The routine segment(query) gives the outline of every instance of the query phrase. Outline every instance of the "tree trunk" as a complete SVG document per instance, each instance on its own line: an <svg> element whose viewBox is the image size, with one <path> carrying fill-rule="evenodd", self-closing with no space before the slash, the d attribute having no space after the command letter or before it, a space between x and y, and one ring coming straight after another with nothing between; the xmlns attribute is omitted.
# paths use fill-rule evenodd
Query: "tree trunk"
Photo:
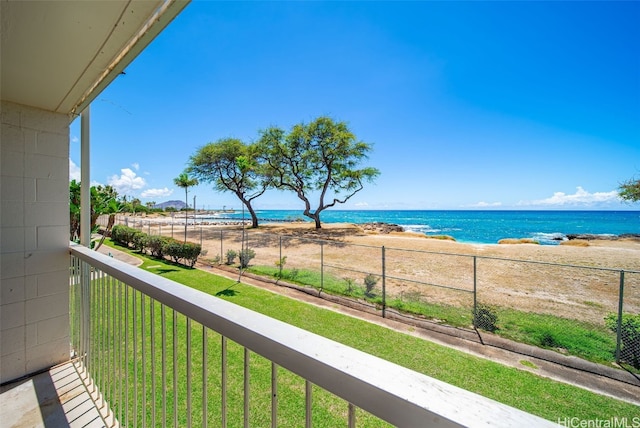
<svg viewBox="0 0 640 428"><path fill-rule="evenodd" d="M317 229L321 229L321 223L319 214L315 213L317 214L313 215L313 218L315 222L315 228Z"/></svg>
<svg viewBox="0 0 640 428"><path fill-rule="evenodd" d="M253 208L250 203L246 202L245 205L247 208L250 214L252 220L252 224L251 228L258 228L258 219L254 209Z"/></svg>
<svg viewBox="0 0 640 428"><path fill-rule="evenodd" d="M109 214L108 221L108 223L104 232L100 240L94 249L96 251L100 248L107 236L110 236L110 233L114 225L115 221L115 214Z"/></svg>
<svg viewBox="0 0 640 428"><path fill-rule="evenodd" d="M188 216L188 192L186 186L185 188L185 221L184 240L185 244L187 240L187 236Z"/></svg>

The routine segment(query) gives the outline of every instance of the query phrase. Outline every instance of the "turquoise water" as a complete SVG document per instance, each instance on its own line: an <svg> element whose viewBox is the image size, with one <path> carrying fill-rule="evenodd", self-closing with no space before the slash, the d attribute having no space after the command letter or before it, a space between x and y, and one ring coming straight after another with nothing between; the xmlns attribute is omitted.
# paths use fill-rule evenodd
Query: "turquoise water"
<svg viewBox="0 0 640 428"><path fill-rule="evenodd" d="M626 233L640 234L640 211L474 211L418 211L396 210L381 211L371 210L327 210L321 213L322 223L354 223L381 222L398 224L408 231L420 232L429 235L450 235L460 242L494 244L504 238L534 238L542 244L556 244L568 234L585 234L618 235ZM256 212L261 222L303 220L308 220L300 210L260 210ZM241 211L233 214L224 214L223 218L238 219L242 218Z"/></svg>

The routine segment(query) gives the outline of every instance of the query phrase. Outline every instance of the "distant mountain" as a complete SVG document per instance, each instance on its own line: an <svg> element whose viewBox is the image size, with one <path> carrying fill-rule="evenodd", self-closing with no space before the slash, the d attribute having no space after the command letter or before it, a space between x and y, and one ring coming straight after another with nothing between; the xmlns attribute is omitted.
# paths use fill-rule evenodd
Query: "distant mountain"
<svg viewBox="0 0 640 428"><path fill-rule="evenodd" d="M186 205L183 201L177 200L170 200L172 201L168 201L161 203L155 205L154 208L166 209L167 208L176 208L174 209L180 210L186 207Z"/></svg>

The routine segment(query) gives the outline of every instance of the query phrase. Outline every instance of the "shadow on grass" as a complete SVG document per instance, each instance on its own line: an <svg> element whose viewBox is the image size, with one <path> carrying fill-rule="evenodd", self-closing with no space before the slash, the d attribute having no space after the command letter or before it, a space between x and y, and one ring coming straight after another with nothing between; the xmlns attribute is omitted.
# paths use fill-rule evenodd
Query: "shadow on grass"
<svg viewBox="0 0 640 428"><path fill-rule="evenodd" d="M173 268L162 268L160 269L152 269L153 272L160 275L166 274L172 272L176 272L180 270Z"/></svg>
<svg viewBox="0 0 640 428"><path fill-rule="evenodd" d="M236 290L232 289L236 284L232 284L232 285L222 290L215 293L215 296L221 297L222 296L229 297L233 297L237 295L238 293Z"/></svg>

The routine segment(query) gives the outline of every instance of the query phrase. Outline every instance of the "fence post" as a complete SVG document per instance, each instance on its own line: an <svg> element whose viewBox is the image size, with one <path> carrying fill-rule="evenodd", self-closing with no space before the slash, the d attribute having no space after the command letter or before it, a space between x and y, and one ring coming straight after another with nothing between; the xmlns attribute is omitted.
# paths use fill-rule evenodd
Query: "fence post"
<svg viewBox="0 0 640 428"><path fill-rule="evenodd" d="M324 267L324 252L323 250L324 246L324 242L322 241L320 242L321 250L321 267L320 276L321 274L320 281L320 291L322 291L323 287Z"/></svg>
<svg viewBox="0 0 640 428"><path fill-rule="evenodd" d="M382 269L382 317L386 319L386 251L385 246L382 246L382 265L381 263Z"/></svg>
<svg viewBox="0 0 640 428"><path fill-rule="evenodd" d="M171 227L171 238L175 237L174 236L174 225L173 220L172 218Z"/></svg>
<svg viewBox="0 0 640 428"><path fill-rule="evenodd" d="M616 361L619 365L620 361L621 343L622 327L623 305L624 278L624 270L620 271L619 296L618 314L617 323L617 330L616 357Z"/></svg>
<svg viewBox="0 0 640 428"><path fill-rule="evenodd" d="M474 328L477 328L476 322L477 306L477 256L473 256L473 315L472 313L473 324Z"/></svg>
<svg viewBox="0 0 640 428"><path fill-rule="evenodd" d="M282 268L283 270L282 261L282 237L280 234L279 239L279 278L282 278Z"/></svg>

